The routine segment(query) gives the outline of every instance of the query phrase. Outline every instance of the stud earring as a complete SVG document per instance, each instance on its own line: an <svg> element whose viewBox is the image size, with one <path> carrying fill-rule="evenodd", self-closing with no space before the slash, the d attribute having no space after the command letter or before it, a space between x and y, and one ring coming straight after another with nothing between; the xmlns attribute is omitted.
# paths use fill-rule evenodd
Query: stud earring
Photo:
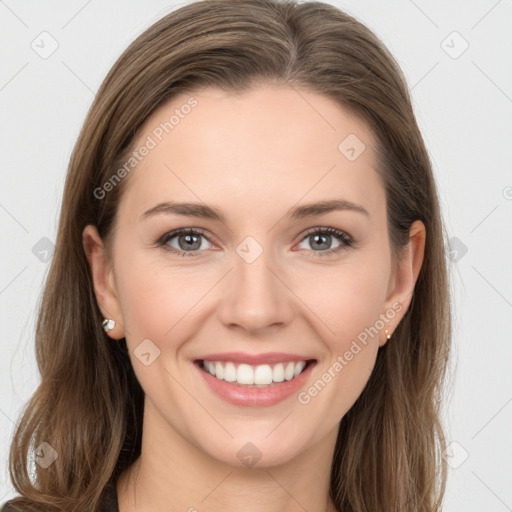
<svg viewBox="0 0 512 512"><path fill-rule="evenodd" d="M391 337L391 334L389 334L387 329L385 330L386 334L386 338L388 341Z"/></svg>
<svg viewBox="0 0 512 512"><path fill-rule="evenodd" d="M115 327L115 322L113 319L109 319L105 318L102 323L103 328L105 332L107 332L111 330Z"/></svg>

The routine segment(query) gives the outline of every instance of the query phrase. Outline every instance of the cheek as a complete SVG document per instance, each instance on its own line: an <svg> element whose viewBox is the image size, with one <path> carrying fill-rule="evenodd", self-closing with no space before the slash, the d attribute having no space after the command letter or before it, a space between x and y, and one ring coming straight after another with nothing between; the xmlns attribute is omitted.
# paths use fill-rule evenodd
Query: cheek
<svg viewBox="0 0 512 512"><path fill-rule="evenodd" d="M158 340L171 339L174 330L180 328L182 320L193 315L193 308L208 291L208 283L203 283L198 277L198 272L190 268L177 267L172 269L162 267L161 262L156 266L155 260L140 254L136 256L123 258L117 266L119 298L127 335L132 339L132 345L139 339L151 338L158 344Z"/></svg>
<svg viewBox="0 0 512 512"><path fill-rule="evenodd" d="M315 291L308 296L307 304L321 320L316 322L316 331L324 333L321 340L328 351L328 356L319 366L316 380L299 395L299 402L317 409L329 411L326 421L334 423L340 421L361 394L370 377L374 367L379 347L378 343L379 321L385 296L387 281L387 273L383 267L374 266L371 270L348 268L329 273L328 277L315 280Z"/></svg>
<svg viewBox="0 0 512 512"><path fill-rule="evenodd" d="M372 264L362 262L355 265L349 265L331 268L308 278L297 276L302 283L297 295L304 298L307 305L325 325L325 332L333 349L342 350L347 342L356 337L361 332L375 324L381 313L386 296L388 276L388 270L382 263Z"/></svg>

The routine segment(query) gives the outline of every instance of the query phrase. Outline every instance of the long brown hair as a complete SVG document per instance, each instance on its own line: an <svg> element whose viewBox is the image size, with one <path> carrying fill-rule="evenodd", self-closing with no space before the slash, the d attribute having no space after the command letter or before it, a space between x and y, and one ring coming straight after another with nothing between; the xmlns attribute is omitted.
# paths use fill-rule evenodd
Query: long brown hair
<svg viewBox="0 0 512 512"><path fill-rule="evenodd" d="M117 60L96 94L71 157L64 190L55 250L41 299L36 334L36 355L42 381L22 413L12 443L9 459L10 478L21 497L10 501L29 510L97 511L105 485L114 481L140 454L142 430L143 392L130 365L125 339L113 344L101 328L102 316L95 298L91 276L82 243L82 231L87 224L97 225L100 235L108 242L119 201L128 177L99 199L96 190L109 180L130 152L139 129L151 113L174 95L210 85L239 93L259 83L282 83L324 94L368 123L377 141L378 171L385 185L390 245L396 258L407 242L412 221L419 219L426 225L425 257L409 309L396 329L391 342L380 348L371 378L355 404L341 421L331 472L330 494L338 510L345 512L405 511L428 512L440 510L446 482L446 467L441 458L445 445L440 415L451 333L449 290L442 221L431 163L413 112L407 85L399 66L381 41L365 25L333 6L324 3L269 0L210 0L193 2L163 17L138 37ZM29 466L32 452L47 442L59 456L49 467Z"/></svg>

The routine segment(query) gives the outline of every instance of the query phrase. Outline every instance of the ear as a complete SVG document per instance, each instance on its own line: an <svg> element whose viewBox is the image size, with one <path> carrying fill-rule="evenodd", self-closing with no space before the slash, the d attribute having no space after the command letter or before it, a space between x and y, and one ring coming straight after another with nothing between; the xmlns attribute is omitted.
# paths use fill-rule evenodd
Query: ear
<svg viewBox="0 0 512 512"><path fill-rule="evenodd" d="M388 290L388 295L384 307L383 315L387 318L391 318L390 312L393 311L396 313L381 332L379 342L379 346L383 346L387 341L386 334L386 328L390 336L398 325L410 306L416 282L423 263L426 234L424 223L417 219L411 226L409 236L409 242L404 248L390 279Z"/></svg>
<svg viewBox="0 0 512 512"><path fill-rule="evenodd" d="M92 225L87 225L84 229L82 235L84 250L90 267L96 299L99 307L104 317L115 321L115 327L107 333L112 339L119 339L124 337L124 323L122 317L121 310L117 294L111 262L105 250L104 245L98 233L96 226Z"/></svg>

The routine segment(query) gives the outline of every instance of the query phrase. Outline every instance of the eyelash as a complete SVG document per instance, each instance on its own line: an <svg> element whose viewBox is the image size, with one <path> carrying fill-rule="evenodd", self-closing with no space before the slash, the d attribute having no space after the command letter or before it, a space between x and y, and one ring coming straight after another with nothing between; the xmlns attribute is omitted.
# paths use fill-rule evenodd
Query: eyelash
<svg viewBox="0 0 512 512"><path fill-rule="evenodd" d="M336 248L323 251L312 251L315 256L331 256L354 246L355 242L353 238L346 233L335 228L327 227L316 227L308 230L300 241L301 242L314 234L327 235L331 235L338 239L342 244ZM165 234L156 241L156 244L171 253L184 257L192 257L197 256L198 251L180 251L170 247L167 244L170 240L182 234L189 234L202 236L209 241L203 230L195 228L183 228L172 231Z"/></svg>

